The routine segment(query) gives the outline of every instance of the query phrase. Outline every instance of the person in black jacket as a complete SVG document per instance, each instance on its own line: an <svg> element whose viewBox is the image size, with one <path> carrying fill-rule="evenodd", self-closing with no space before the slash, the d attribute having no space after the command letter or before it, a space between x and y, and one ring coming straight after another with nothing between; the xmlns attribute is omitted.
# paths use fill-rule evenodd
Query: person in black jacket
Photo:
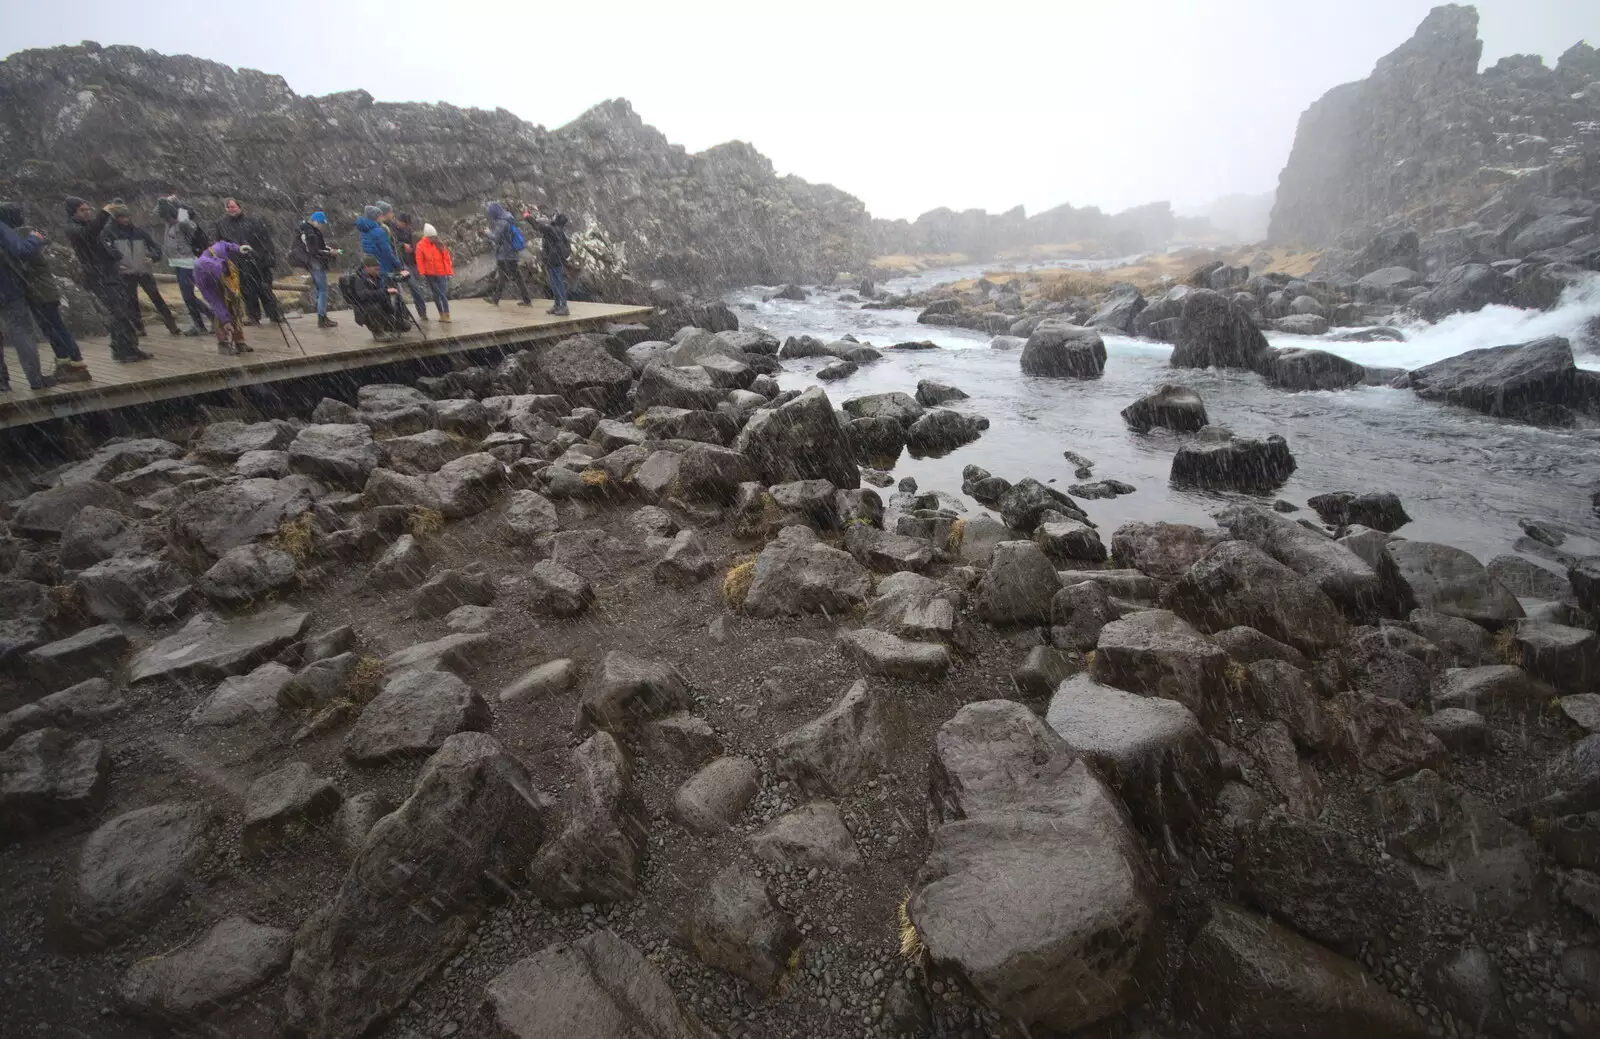
<svg viewBox="0 0 1600 1039"><path fill-rule="evenodd" d="M531 212L524 212L523 217L542 238L541 257L546 268L548 282L554 304L546 313L564 317L569 314L565 276L565 268L571 252L570 238L566 229L568 220L564 214L558 213L548 222L534 218Z"/></svg>
<svg viewBox="0 0 1600 1039"><path fill-rule="evenodd" d="M172 312L161 294L153 276L154 264L163 259L162 249L148 232L133 223L126 205L114 201L107 209L112 219L103 233L104 240L120 257L119 267L138 334L143 337L146 333L138 297L141 288L173 336L182 334Z"/></svg>
<svg viewBox="0 0 1600 1039"><path fill-rule="evenodd" d="M76 381L90 381L92 376L82 359L80 347L64 320L60 309L61 293L42 249L30 257L18 259L6 257L22 280L24 297L36 324L50 344L56 361L53 377L57 382ZM43 240L44 234L26 224L22 205L12 202L0 202L0 221L24 237L35 236Z"/></svg>
<svg viewBox="0 0 1600 1039"><path fill-rule="evenodd" d="M395 213L388 228L397 248L397 255L410 275L407 282L420 319L428 321L427 306L427 297L424 290L425 280L417 274L415 255L416 236L410 214L405 212Z"/></svg>
<svg viewBox="0 0 1600 1039"><path fill-rule="evenodd" d="M378 259L369 254L363 256L359 268L341 278L339 284L342 293L351 305L356 323L367 328L378 341L383 342L397 338L409 328L409 317L404 310L398 289L383 275Z"/></svg>
<svg viewBox="0 0 1600 1039"><path fill-rule="evenodd" d="M63 203L68 218L66 237L80 263L82 283L107 310L113 360L123 363L146 360L154 356L138 348L138 336L125 287L120 274L120 256L104 242L102 236L110 219L109 207L96 211L85 199L69 196Z"/></svg>
<svg viewBox="0 0 1600 1039"><path fill-rule="evenodd" d="M317 211L300 224L296 232L313 282L318 320L318 328L335 328L338 323L327 317L327 274L330 267L341 251L327 246L324 231L327 221L326 215L321 211Z"/></svg>
<svg viewBox="0 0 1600 1039"><path fill-rule="evenodd" d="M283 323L283 318L272 290L273 272L277 262L277 255L269 230L260 219L246 214L237 199L229 198L224 201L225 216L219 221L217 238L243 246L249 245L252 251L240 266L241 295L244 302L249 325L259 324L262 311L272 322Z"/></svg>

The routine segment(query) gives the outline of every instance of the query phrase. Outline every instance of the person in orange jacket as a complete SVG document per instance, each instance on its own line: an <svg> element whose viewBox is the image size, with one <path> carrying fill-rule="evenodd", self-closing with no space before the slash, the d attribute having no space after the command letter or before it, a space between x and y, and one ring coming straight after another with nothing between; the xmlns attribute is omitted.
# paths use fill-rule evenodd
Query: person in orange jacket
<svg viewBox="0 0 1600 1039"><path fill-rule="evenodd" d="M450 278L453 274L453 265L450 251L439 241L437 229L430 222L424 225L422 238L416 242L414 249L414 259L416 271L425 281L433 297L439 313L439 321L447 323L451 321L448 294Z"/></svg>

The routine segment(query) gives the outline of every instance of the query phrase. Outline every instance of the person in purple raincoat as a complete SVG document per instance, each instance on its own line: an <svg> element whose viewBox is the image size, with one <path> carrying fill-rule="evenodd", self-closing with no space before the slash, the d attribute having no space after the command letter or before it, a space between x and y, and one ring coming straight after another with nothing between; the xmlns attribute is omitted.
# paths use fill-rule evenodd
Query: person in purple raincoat
<svg viewBox="0 0 1600 1039"><path fill-rule="evenodd" d="M252 350L245 342L240 312L243 308L239 283L239 262L251 253L250 247L219 239L197 257L194 266L195 286L214 316L219 354L234 355Z"/></svg>

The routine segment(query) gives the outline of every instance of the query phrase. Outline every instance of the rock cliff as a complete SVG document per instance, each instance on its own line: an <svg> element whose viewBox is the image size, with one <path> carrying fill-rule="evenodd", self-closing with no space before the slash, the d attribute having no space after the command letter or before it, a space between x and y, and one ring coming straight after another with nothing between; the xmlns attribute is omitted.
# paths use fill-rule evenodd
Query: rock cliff
<svg viewBox="0 0 1600 1039"><path fill-rule="evenodd" d="M56 227L63 195L128 199L138 220L154 226L154 199L176 189L214 220L223 197L236 195L283 236L315 208L328 212L337 244L354 246L352 222L362 205L382 197L434 223L457 243L458 267L476 249L485 199L551 204L570 214L592 266L692 288L817 279L867 266L869 218L862 203L842 190L776 174L769 160L745 143L731 142L692 155L641 120L625 100L609 100L555 131L533 125L502 109L487 111L441 104L379 103L363 90L313 98L297 95L280 76L135 48L88 44L16 53L0 64L0 193L26 202L33 221Z"/></svg>
<svg viewBox="0 0 1600 1039"><path fill-rule="evenodd" d="M1497 246L1503 252L1523 226L1543 217L1575 218L1573 238L1592 230L1593 206L1570 203L1600 197L1600 52L1581 42L1564 52L1553 70L1535 55L1512 55L1479 73L1482 44L1477 35L1478 14L1471 6L1445 5L1431 10L1410 39L1379 61L1368 79L1335 87L1302 113L1290 158L1281 175L1269 233L1276 244L1333 245L1344 232L1369 233L1398 222L1425 234L1474 222L1503 240ZM1523 242L1510 255L1524 255L1531 243Z"/></svg>
<svg viewBox="0 0 1600 1039"><path fill-rule="evenodd" d="M1029 216L1021 205L998 215L975 209L957 212L943 207L921 214L915 221L874 219L871 227L873 250L880 255L963 253L981 261L1003 250L1036 245L1062 245L1080 243L1112 256L1129 254L1163 246L1172 238L1177 224L1169 203L1162 200L1108 215L1093 205L1079 208L1066 204Z"/></svg>

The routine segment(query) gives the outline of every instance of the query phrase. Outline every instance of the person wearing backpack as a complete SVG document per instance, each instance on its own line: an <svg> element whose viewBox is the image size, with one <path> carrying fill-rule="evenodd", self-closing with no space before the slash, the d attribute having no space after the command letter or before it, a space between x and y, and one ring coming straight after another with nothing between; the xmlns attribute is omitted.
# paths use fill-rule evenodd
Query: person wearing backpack
<svg viewBox="0 0 1600 1039"><path fill-rule="evenodd" d="M211 244L193 217L193 210L174 194L157 200L157 211L164 224L162 249L167 264L177 279L181 296L192 321L192 327L183 334L187 336L198 336L208 333L204 318L205 310L195 293L193 269L196 256Z"/></svg>
<svg viewBox="0 0 1600 1039"><path fill-rule="evenodd" d="M354 319L358 325L365 326L377 341L385 342L397 339L409 328L410 323L399 296L399 290L382 271L379 259L372 255L363 255L358 269L342 276L339 281L341 293L352 307Z"/></svg>
<svg viewBox="0 0 1600 1039"><path fill-rule="evenodd" d="M146 335L137 293L142 289L172 336L182 334L153 277L154 262L164 259L161 248L147 231L135 225L126 205L115 201L109 208L112 219L104 231L105 241L119 254L119 269L131 307L137 331L140 336Z"/></svg>
<svg viewBox="0 0 1600 1039"><path fill-rule="evenodd" d="M548 281L554 305L546 312L558 316L569 316L564 270L571 253L570 238L566 229L568 220L564 213L556 213L552 220L547 222L534 218L531 212L524 212L523 216L542 238L541 257L546 268Z"/></svg>
<svg viewBox="0 0 1600 1039"><path fill-rule="evenodd" d="M482 232L494 244L496 269L492 277L487 298L492 305L498 305L508 280L514 283L521 296L518 306L532 306L532 297L520 267L520 254L525 247L525 241L510 214L497 202L488 202L487 215L491 225Z"/></svg>
<svg viewBox="0 0 1600 1039"><path fill-rule="evenodd" d="M129 298L119 272L120 256L102 237L111 218L110 204L97 212L84 198L69 196L62 202L68 219L65 235L79 262L83 286L98 299L107 312L112 359L120 363L130 363L152 359L153 355L140 348Z"/></svg>
<svg viewBox="0 0 1600 1039"><path fill-rule="evenodd" d="M449 281L454 272L451 254L439 239L436 228L430 223L424 225L422 238L415 243L413 255L417 274L426 284L433 298L442 324L451 322L448 295Z"/></svg>
<svg viewBox="0 0 1600 1039"><path fill-rule="evenodd" d="M61 294L43 250L26 257L14 258L4 254L3 261L9 263L21 280L24 296L35 323L49 342L55 357L55 368L52 376L57 383L73 381L92 381L91 373L83 361L79 345L65 322L60 309ZM0 221L25 239L36 236L43 240L43 233L26 224L22 205L11 202L0 202Z"/></svg>
<svg viewBox="0 0 1600 1039"><path fill-rule="evenodd" d="M315 211L297 227L296 241L289 253L289 263L307 269L313 282L318 329L335 328L338 323L327 317L328 285L328 271L333 261L343 251L327 246L324 233L327 219L323 211Z"/></svg>

